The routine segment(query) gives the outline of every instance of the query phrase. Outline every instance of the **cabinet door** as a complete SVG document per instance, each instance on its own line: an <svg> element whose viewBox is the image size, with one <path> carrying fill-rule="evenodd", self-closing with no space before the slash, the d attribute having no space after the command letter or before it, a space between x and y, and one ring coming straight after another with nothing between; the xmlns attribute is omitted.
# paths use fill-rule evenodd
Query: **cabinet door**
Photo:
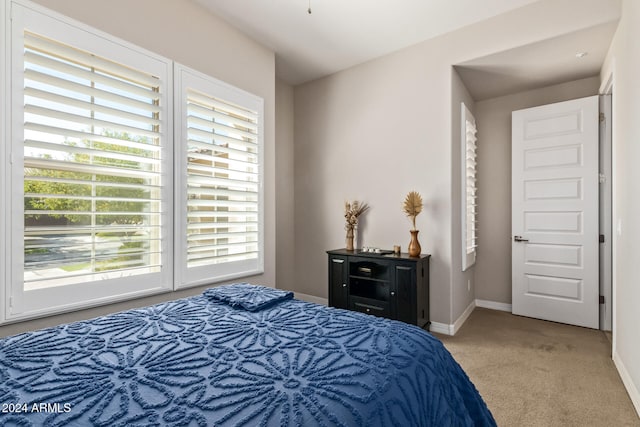
<svg viewBox="0 0 640 427"><path fill-rule="evenodd" d="M348 262L346 257L331 255L329 258L329 305L333 307L348 309L348 289L347 276L348 272L347 267Z"/></svg>
<svg viewBox="0 0 640 427"><path fill-rule="evenodd" d="M416 268L415 264L398 264L395 266L396 308L396 318L404 322L412 324L416 324Z"/></svg>

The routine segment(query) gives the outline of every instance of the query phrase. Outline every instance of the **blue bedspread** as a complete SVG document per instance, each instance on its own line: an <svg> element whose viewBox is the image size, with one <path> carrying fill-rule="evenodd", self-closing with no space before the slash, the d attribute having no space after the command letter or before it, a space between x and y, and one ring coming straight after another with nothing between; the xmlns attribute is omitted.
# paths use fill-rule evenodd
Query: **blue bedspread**
<svg viewBox="0 0 640 427"><path fill-rule="evenodd" d="M2 339L0 345L0 425L37 426L197 426L220 425L267 426L475 426L496 425L489 410L464 372L438 340L417 327L399 322L295 300L284 300L259 311L246 311L202 295Z"/></svg>

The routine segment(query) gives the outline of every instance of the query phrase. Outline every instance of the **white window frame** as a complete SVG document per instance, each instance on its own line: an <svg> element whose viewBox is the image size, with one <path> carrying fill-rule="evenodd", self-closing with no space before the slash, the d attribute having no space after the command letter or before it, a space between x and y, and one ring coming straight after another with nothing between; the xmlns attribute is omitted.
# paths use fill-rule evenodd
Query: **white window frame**
<svg viewBox="0 0 640 427"><path fill-rule="evenodd" d="M172 88L172 62L163 57L27 1L15 0L2 5L5 40L3 67L2 71L4 94L11 98L11 104L3 104L3 129L7 129L3 137L6 143L0 157L4 171L0 193L5 207L1 218L5 236L10 236L7 243L0 249L3 287L5 294L4 315L0 320L13 321L36 317L169 291L172 289L173 269L171 261L173 237L172 196L173 192L171 174L173 163L171 145L173 133ZM164 88L161 98L161 116L164 120L161 126L163 183L162 198L162 266L161 272L37 290L25 292L23 274L24 252L24 208L23 185L24 167L22 146L24 137L22 104L24 99L23 88L22 52L17 47L22 46L24 29L28 29L56 40L142 70L148 70L159 77Z"/></svg>
<svg viewBox="0 0 640 427"><path fill-rule="evenodd" d="M9 126L10 120L7 100L9 99L10 89L9 67L10 61L10 32L11 28L8 22L9 7L6 3L0 7L0 34L3 40L0 45L0 162L1 169L0 174L0 229L5 237L0 240L0 293L6 301L9 295L7 288L9 273L7 266L7 260L9 240L8 213L9 208L8 203L8 180L9 170L4 166L8 164L9 144L4 142L10 141L10 133ZM0 324L4 322L6 315L6 302L0 306Z"/></svg>
<svg viewBox="0 0 640 427"><path fill-rule="evenodd" d="M476 183L477 175L476 166L477 162L476 143L476 134L477 130L474 116L465 104L461 102L461 215L461 236L462 258L462 271L465 271L475 264L477 251L477 187Z"/></svg>
<svg viewBox="0 0 640 427"><path fill-rule="evenodd" d="M175 62L174 71L175 154L175 226L176 233L175 242L175 288L185 288L260 274L264 273L264 99ZM187 138L187 93L189 89L194 90L256 112L258 117L258 220L258 258L189 268L187 264Z"/></svg>

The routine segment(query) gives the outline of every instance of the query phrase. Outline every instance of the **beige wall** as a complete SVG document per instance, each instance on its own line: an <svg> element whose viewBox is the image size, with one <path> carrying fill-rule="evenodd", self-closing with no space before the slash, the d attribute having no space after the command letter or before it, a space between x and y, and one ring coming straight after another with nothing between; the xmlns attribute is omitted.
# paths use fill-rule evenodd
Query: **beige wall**
<svg viewBox="0 0 640 427"><path fill-rule="evenodd" d="M613 226L614 232L613 251L614 255L613 278L613 358L638 412L640 414L640 256L640 199L639 195L640 171L640 86L637 81L640 74L640 52L637 47L640 36L640 3L636 0L624 0L623 5L623 14L608 56L602 71L602 78L605 82L613 72Z"/></svg>
<svg viewBox="0 0 640 427"><path fill-rule="evenodd" d="M293 88L277 78L275 96L276 114L275 119L276 135L275 139L276 159L275 165L276 175L276 285L279 289L295 290L294 267L293 261L295 257L294 238L295 208L294 203L294 115Z"/></svg>
<svg viewBox="0 0 640 427"><path fill-rule="evenodd" d="M174 0L37 0L44 6L113 35L265 98L265 274L249 279L254 282L275 286L275 242L275 142L274 138L275 96L275 60L273 52L257 43L192 1ZM97 316L112 312L201 293L204 287L186 290L47 318L0 327L0 336Z"/></svg>
<svg viewBox="0 0 640 427"><path fill-rule="evenodd" d="M475 103L456 70L452 66L451 71L452 76L451 85L451 133L452 137L451 150L452 154L451 161L451 176L452 184L451 191L452 209L451 213L452 219L451 235L452 243L452 286L451 290L452 298L452 322L460 317L463 313L475 299L475 291L474 278L476 265L469 267L466 271L462 271L462 214L461 210L463 193L462 186L462 139L461 122L462 118L461 103L464 103L475 117Z"/></svg>
<svg viewBox="0 0 640 427"><path fill-rule="evenodd" d="M344 201L357 199L370 205L359 226L362 245L389 248L399 244L406 253L409 241L411 224L400 209L407 192L414 190L421 193L426 206L416 221L423 252L432 254L431 267L431 305L432 319L450 319L450 197L450 131L449 124L450 69L446 67L431 67L429 57L424 55L421 48L412 48L314 82L295 88L295 199L296 291L327 298L327 250L345 247ZM424 102L433 99L442 102Z"/></svg>
<svg viewBox="0 0 640 427"><path fill-rule="evenodd" d="M387 248L400 243L405 250L409 240L409 224L401 212L400 205L405 194L412 190L420 191L426 204L425 212L417 218L423 251L431 254L431 321L452 325L469 297L465 292L468 275L459 274L452 258L453 227L461 227L452 218L452 143L459 143L452 133L452 65L615 19L617 13L611 2L596 0L542 0L520 9L419 44L327 77L296 87L295 94L295 290L320 297L327 298L326 250L344 246L343 204L345 200L359 199L372 205L361 228L363 245ZM558 12L550 17L549 7Z"/></svg>
<svg viewBox="0 0 640 427"><path fill-rule="evenodd" d="M516 110L594 95L598 93L600 81L598 75L594 77L477 102L475 113L478 130L478 223L480 234L475 274L475 298L500 303L511 304L511 112Z"/></svg>

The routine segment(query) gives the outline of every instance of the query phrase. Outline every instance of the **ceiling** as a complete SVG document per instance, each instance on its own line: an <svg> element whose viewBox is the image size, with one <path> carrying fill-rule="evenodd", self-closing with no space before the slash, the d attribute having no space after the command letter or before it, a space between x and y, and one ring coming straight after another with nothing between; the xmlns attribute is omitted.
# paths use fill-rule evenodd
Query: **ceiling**
<svg viewBox="0 0 640 427"><path fill-rule="evenodd" d="M289 84L295 85L331 74L377 57L529 4L538 0L374 0L265 0L195 0L254 39L273 50L276 55L276 75ZM307 11L310 4L312 14Z"/></svg>
<svg viewBox="0 0 640 427"><path fill-rule="evenodd" d="M246 34L274 51L276 59L276 75L289 84L296 85L322 77L417 43L542 0L378 0L374 2L362 0L194 0ZM474 99L481 100L516 92L597 75L605 57L618 21L602 24L603 20L598 24L578 31L456 65L459 74ZM607 0L612 10L620 7L616 0ZM587 51L587 56L576 58L576 53Z"/></svg>
<svg viewBox="0 0 640 427"><path fill-rule="evenodd" d="M478 101L588 77L598 75L606 55L617 26L617 21L614 21L538 42L469 61L456 66L457 71L474 100ZM578 57L578 53L586 53L586 56Z"/></svg>

